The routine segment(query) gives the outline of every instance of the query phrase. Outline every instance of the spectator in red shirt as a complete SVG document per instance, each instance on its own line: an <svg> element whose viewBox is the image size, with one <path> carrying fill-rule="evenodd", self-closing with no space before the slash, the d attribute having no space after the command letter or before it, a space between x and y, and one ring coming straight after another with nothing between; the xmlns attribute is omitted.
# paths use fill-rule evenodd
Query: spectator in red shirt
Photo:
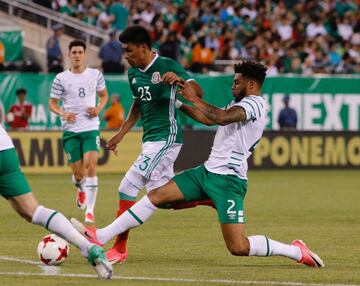
<svg viewBox="0 0 360 286"><path fill-rule="evenodd" d="M17 100L18 98L17 103L11 106L7 115L7 122L10 123L10 127L13 128L26 128L28 125L28 121L31 116L32 112L32 106L30 103L25 101L26 97L26 89L22 88L20 88L16 90Z"/></svg>

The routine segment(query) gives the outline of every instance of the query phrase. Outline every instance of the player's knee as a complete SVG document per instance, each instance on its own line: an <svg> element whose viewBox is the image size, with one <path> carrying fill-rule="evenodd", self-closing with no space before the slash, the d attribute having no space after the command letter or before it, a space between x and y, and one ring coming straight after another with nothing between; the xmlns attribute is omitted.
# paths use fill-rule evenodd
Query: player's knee
<svg viewBox="0 0 360 286"><path fill-rule="evenodd" d="M241 243L228 243L227 246L228 249L231 254L235 256L248 256L249 252L249 247Z"/></svg>
<svg viewBox="0 0 360 286"><path fill-rule="evenodd" d="M153 204L158 207L166 203L164 200L164 194L158 189L153 190L147 194L149 198L149 199L152 203Z"/></svg>
<svg viewBox="0 0 360 286"><path fill-rule="evenodd" d="M76 170L73 175L74 179L77 181L81 181L84 177L84 172L81 170Z"/></svg>
<svg viewBox="0 0 360 286"><path fill-rule="evenodd" d="M130 179L125 176L121 182L118 189L119 193L122 194L132 197L136 197L139 192L141 188L140 186L137 186L136 182L132 182L134 181Z"/></svg>
<svg viewBox="0 0 360 286"><path fill-rule="evenodd" d="M155 189L148 193L148 196L151 202L156 206L160 208L164 208L163 206L174 201L169 191L167 191L164 187L160 187L160 188Z"/></svg>

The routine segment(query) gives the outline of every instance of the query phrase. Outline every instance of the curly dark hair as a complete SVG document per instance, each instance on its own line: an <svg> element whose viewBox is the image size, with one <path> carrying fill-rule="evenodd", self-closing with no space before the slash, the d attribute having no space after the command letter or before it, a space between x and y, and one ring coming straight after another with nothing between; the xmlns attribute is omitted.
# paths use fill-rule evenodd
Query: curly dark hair
<svg viewBox="0 0 360 286"><path fill-rule="evenodd" d="M125 29L119 36L119 41L122 43L146 44L149 49L151 49L152 42L148 31L143 27L138 25L133 25L135 26L130 26Z"/></svg>
<svg viewBox="0 0 360 286"><path fill-rule="evenodd" d="M77 39L76 39L70 42L68 47L69 51L73 48L71 47L79 46L83 47L85 52L86 48L86 44L83 40Z"/></svg>
<svg viewBox="0 0 360 286"><path fill-rule="evenodd" d="M235 73L241 73L244 78L250 79L255 81L262 86L266 76L267 67L259 62L254 60L246 59L237 64L234 65L234 69Z"/></svg>

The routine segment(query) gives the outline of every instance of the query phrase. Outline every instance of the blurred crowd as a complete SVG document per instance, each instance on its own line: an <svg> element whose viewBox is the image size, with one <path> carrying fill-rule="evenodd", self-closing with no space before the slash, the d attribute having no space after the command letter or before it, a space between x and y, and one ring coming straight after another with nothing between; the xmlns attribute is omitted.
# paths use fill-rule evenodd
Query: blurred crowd
<svg viewBox="0 0 360 286"><path fill-rule="evenodd" d="M297 1L291 0L164 0L48 0L49 7L97 27L107 33L114 30L121 31L128 25L137 24L145 25L151 33L154 47L160 54L173 58L194 72L227 71L229 62L249 57L261 60L269 66L269 74L288 73L302 74L329 73L343 74L360 73L360 0L303 0ZM39 1L43 4L47 1Z"/></svg>

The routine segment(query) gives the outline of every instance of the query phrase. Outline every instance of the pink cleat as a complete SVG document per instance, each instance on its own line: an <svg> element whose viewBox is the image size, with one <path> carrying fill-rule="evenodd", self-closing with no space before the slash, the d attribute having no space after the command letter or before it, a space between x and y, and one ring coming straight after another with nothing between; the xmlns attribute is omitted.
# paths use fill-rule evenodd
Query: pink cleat
<svg viewBox="0 0 360 286"><path fill-rule="evenodd" d="M85 218L85 222L88 223L95 223L95 218L93 214L91 213L86 213Z"/></svg>
<svg viewBox="0 0 360 286"><path fill-rule="evenodd" d="M128 256L128 250L126 249L127 250L123 253L122 253L118 251L114 248L110 248L106 253L106 256L108 260L112 265L117 263L121 264L125 262Z"/></svg>
<svg viewBox="0 0 360 286"><path fill-rule="evenodd" d="M76 219L75 218L71 218L70 221L76 230L80 232L89 242L97 245L103 247L104 244L100 243L97 239L96 232L96 227L92 227L84 225Z"/></svg>
<svg viewBox="0 0 360 286"><path fill-rule="evenodd" d="M83 210L84 208L85 210L86 204L86 196L85 192L81 192L78 188L77 191L76 203L78 207L79 208Z"/></svg>
<svg viewBox="0 0 360 286"><path fill-rule="evenodd" d="M310 250L302 240L296 240L291 243L291 244L300 248L302 254L302 258L297 262L310 266L311 267L324 267L325 265L319 256Z"/></svg>

